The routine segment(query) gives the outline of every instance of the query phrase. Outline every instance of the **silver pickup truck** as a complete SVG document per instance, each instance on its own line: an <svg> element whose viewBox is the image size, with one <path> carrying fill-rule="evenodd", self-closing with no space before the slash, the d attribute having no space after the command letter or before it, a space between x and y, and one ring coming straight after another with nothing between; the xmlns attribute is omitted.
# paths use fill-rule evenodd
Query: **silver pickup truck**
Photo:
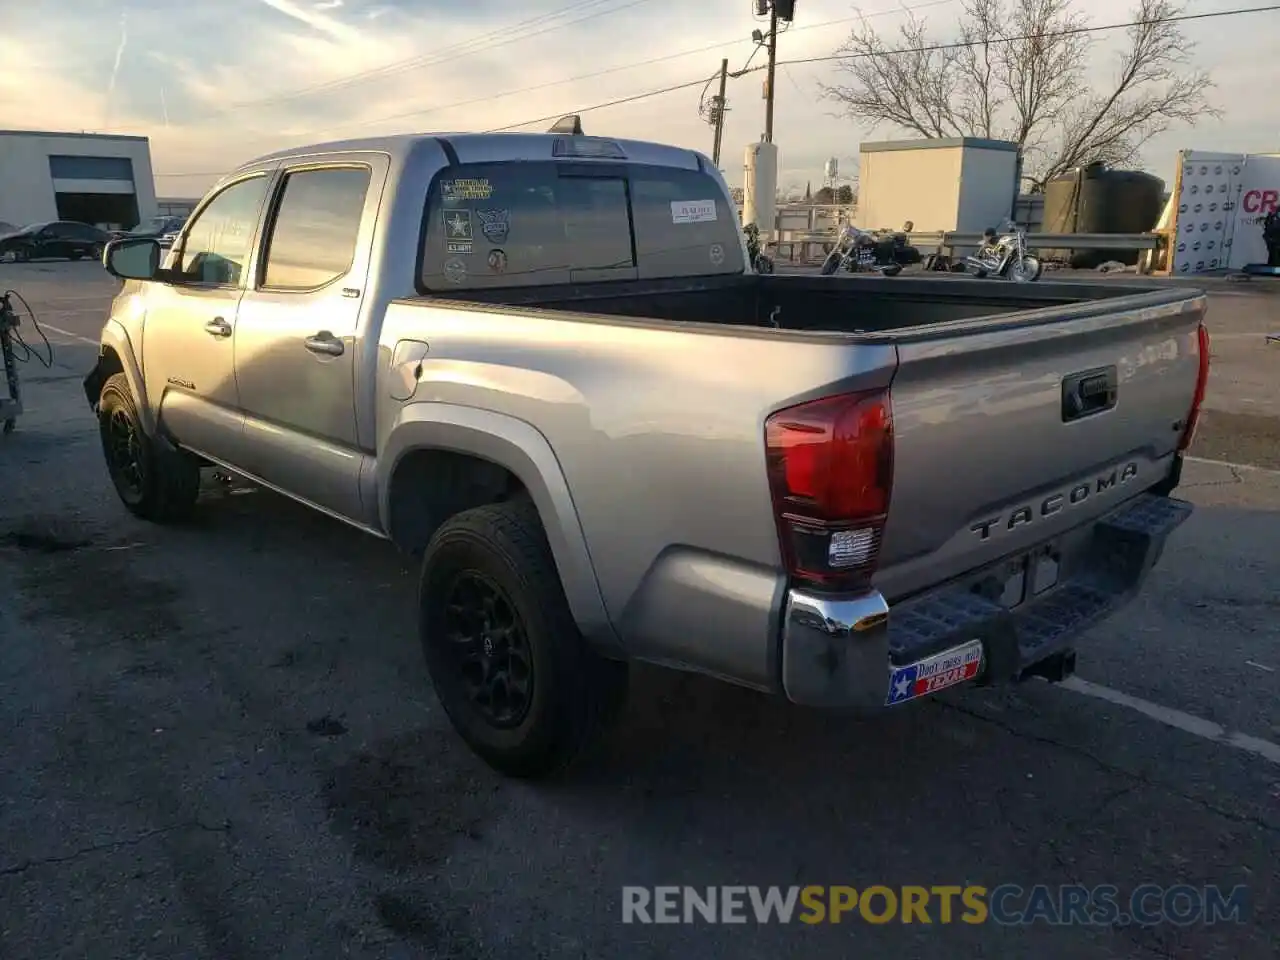
<svg viewBox="0 0 1280 960"><path fill-rule="evenodd" d="M988 685L1071 673L1078 635L1130 599L1191 507L1173 497L1209 374L1204 295L1186 288L754 274L723 177L701 154L664 145L572 135L407 136L320 145L259 158L222 180L200 204L167 254L151 239L118 239L103 255L108 271L125 281L103 330L100 357L84 388L98 417L109 474L127 509L152 522L180 521L196 506L201 467L216 466L316 508L422 557L419 634L439 701L463 738L495 768L516 776L544 776L580 753L619 711L631 660L695 670L820 708L878 708L901 704L965 681Z"/></svg>

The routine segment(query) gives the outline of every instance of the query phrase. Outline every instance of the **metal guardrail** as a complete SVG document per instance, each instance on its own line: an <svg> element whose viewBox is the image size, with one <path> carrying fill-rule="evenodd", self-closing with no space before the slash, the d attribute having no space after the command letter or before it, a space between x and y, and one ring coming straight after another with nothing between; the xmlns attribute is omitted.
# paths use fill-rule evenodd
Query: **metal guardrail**
<svg viewBox="0 0 1280 960"><path fill-rule="evenodd" d="M1126 251L1159 249L1164 240L1162 236L1150 233L1136 234L1051 234L1035 233L1026 235L1027 247L1034 249L1088 249ZM976 246L982 243L983 235L979 233L933 233L908 233L908 242L924 250ZM834 243L836 236L835 232L810 232L788 235L791 231L782 231L783 235L775 243L783 245Z"/></svg>

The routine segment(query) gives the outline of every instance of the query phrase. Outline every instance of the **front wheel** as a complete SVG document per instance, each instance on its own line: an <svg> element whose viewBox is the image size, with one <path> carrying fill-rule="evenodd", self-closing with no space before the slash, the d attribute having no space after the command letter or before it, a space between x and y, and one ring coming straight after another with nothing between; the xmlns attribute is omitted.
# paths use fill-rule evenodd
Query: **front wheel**
<svg viewBox="0 0 1280 960"><path fill-rule="evenodd" d="M1043 265L1036 257L1024 256L1010 267L1009 272L1010 278L1016 282L1033 282L1039 279L1043 270Z"/></svg>
<svg viewBox="0 0 1280 960"><path fill-rule="evenodd" d="M119 497L129 511L140 518L157 523L171 523L186 519L193 511L199 492L200 472L199 463L185 453L163 447L144 433L126 376L118 372L107 379L102 388L98 406L100 437L110 476Z"/></svg>
<svg viewBox="0 0 1280 960"><path fill-rule="evenodd" d="M841 257L838 249L833 249L827 256L822 265L820 272L822 276L829 276L835 274L838 269Z"/></svg>
<svg viewBox="0 0 1280 960"><path fill-rule="evenodd" d="M543 527L533 504L523 499L471 509L450 519L435 533L424 555L419 595L419 632L431 680L446 715L467 745L496 771L513 777L540 778L557 772L594 745L620 711L625 698L628 670L625 663L603 659L586 643L572 616Z"/></svg>

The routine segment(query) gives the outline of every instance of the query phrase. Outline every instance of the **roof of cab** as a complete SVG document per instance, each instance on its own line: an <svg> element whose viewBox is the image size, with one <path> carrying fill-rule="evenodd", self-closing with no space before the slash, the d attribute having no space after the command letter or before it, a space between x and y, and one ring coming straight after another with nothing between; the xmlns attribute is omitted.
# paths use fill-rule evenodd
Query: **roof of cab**
<svg viewBox="0 0 1280 960"><path fill-rule="evenodd" d="M241 165L240 170L271 162L324 154L351 152L377 152L389 155L394 162L402 162L427 140L446 143L453 148L461 162L550 158L551 145L555 140L576 137L568 134L534 133L463 133L402 134L310 144L278 151L258 157ZM698 169L704 160L697 151L651 142L605 137L582 137L578 135L580 139L609 141L621 147L629 160Z"/></svg>

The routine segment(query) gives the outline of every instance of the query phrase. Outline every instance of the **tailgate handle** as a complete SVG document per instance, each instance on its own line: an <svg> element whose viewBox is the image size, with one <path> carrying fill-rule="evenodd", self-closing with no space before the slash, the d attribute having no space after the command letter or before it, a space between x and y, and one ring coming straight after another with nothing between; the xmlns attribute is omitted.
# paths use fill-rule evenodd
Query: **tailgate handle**
<svg viewBox="0 0 1280 960"><path fill-rule="evenodd" d="M1065 378L1062 383L1062 421L1068 422L1113 408L1116 404L1118 380L1116 366L1110 366L1074 373Z"/></svg>

